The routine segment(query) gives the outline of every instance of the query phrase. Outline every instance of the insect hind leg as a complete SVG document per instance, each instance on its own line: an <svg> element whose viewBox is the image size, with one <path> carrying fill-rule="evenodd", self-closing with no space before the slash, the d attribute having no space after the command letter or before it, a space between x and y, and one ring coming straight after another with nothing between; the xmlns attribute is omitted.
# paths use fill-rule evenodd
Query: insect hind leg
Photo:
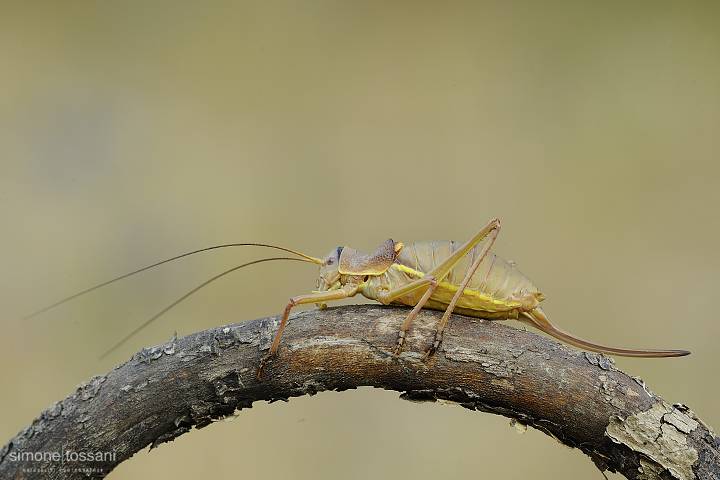
<svg viewBox="0 0 720 480"><path fill-rule="evenodd" d="M433 354L439 347L443 339L443 333L449 319L458 301L463 294L465 289L482 261L487 255L499 233L500 229L500 223L498 219L494 218L489 222L465 244L457 251L465 251L465 255L489 234L490 237L475 261L467 272L462 282L442 317L437 329L434 342L423 358L423 361ZM461 256L455 260L453 265L448 268L447 273L460 260ZM454 256L453 254L448 260Z"/></svg>

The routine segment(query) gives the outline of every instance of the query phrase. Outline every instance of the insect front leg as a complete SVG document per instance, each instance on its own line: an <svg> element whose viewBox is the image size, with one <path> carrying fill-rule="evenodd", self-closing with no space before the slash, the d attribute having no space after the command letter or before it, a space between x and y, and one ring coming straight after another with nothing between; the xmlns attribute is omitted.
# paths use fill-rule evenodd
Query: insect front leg
<svg viewBox="0 0 720 480"><path fill-rule="evenodd" d="M290 311L294 306L313 303L322 303L335 300L343 299L355 295L358 289L358 285L354 284L347 284L336 290L292 297L289 301L286 307L277 333L268 354L263 358L259 364L257 378L259 379L263 372L264 365L270 358L276 354L281 336L289 318Z"/></svg>

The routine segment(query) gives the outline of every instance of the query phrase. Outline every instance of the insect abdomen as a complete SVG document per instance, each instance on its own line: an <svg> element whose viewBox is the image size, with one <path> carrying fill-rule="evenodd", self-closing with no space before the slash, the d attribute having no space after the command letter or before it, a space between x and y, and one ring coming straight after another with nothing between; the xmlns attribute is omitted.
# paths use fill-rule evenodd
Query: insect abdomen
<svg viewBox="0 0 720 480"><path fill-rule="evenodd" d="M477 317L494 319L517 318L517 311L523 307L523 300L535 305L544 298L529 279L509 263L489 251L477 269L455 309L456 312ZM399 268L410 277L419 278L457 250L463 244L450 241L425 241L406 246L395 261ZM459 285L481 251L482 245L473 249L464 257L457 264L439 284L437 289L426 306L442 310L449 304ZM404 298L400 303L409 304L414 298Z"/></svg>

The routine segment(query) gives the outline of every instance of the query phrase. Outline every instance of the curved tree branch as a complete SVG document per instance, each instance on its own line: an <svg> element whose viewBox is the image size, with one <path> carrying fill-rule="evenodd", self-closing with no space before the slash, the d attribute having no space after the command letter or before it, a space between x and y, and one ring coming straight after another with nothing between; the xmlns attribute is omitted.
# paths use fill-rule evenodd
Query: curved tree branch
<svg viewBox="0 0 720 480"><path fill-rule="evenodd" d="M693 412L681 404L670 405L650 391L643 382L617 370L609 357L575 350L535 334L502 324L453 315L439 351L425 362L420 360L431 343L440 312L422 310L409 330L402 354L394 362L391 358L400 325L409 311L403 308L362 305L301 312L292 317L277 354L266 366L263 378L256 380L257 366L270 345L277 328L277 316L202 331L140 352L122 365L79 386L74 394L53 404L0 451L0 478L77 478L77 468L85 468L86 477L101 477L147 445L157 446L189 431L192 426L200 428L260 400L277 400L329 390L342 390L370 386L399 391L406 400L455 402L469 409L503 415L515 419L519 428L529 424L568 446L583 450L600 469L621 473L631 479L676 478L717 478L720 467L720 440ZM93 456L81 462L80 453Z"/></svg>

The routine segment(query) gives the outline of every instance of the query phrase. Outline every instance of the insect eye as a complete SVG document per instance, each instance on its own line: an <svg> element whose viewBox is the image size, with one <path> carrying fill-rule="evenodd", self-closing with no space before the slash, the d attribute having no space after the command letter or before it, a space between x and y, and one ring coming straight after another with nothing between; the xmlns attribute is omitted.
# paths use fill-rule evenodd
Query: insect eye
<svg viewBox="0 0 720 480"><path fill-rule="evenodd" d="M330 265L334 264L335 260L335 259L331 257L327 261L327 265Z"/></svg>

